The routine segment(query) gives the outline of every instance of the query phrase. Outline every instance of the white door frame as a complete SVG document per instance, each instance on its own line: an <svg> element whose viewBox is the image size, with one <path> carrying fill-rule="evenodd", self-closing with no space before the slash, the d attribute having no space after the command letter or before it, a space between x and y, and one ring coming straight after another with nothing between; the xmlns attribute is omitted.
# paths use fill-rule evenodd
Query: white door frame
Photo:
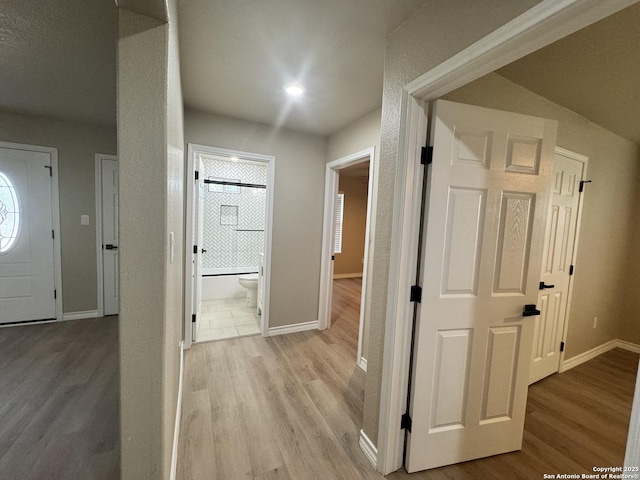
<svg viewBox="0 0 640 480"><path fill-rule="evenodd" d="M367 208L365 234L364 263L363 270L357 356L357 364L366 372L367 361L362 357L363 337L368 274L370 261L370 248L372 217L374 202L375 146L368 148L330 162L326 166L322 246L318 328L322 330L331 327L331 321L333 278L333 268L332 261L335 233L335 220L336 194L338 189L339 171L350 166L369 161L369 170Z"/></svg>
<svg viewBox="0 0 640 480"><path fill-rule="evenodd" d="M202 153L228 157L237 157L248 160L265 163L267 167L267 177L266 200L267 207L265 227L265 245L263 306L261 318L261 336L268 336L269 324L269 315L272 239L275 168L275 156L246 152L188 143L187 152L187 163L185 185L185 202L186 206L185 217L185 267L184 286L185 290L184 315L184 348L190 348L193 342L191 322L193 290L191 280L193 273L193 246L192 237L195 226L193 220L193 209L194 179L196 168L196 155Z"/></svg>
<svg viewBox="0 0 640 480"><path fill-rule="evenodd" d="M422 170L419 160L421 147L425 145L427 128L427 103L475 80L597 21L637 2L639 0L610 0L606 2L594 2L590 0L544 0L537 5L419 77L403 87L402 93L398 151L389 271L379 421L377 469L385 475L401 468L404 443L404 431L400 429L401 418L406 406L413 304L408 301L408 292L415 279L421 204Z"/></svg>
<svg viewBox="0 0 640 480"><path fill-rule="evenodd" d="M570 264L575 265L575 261L577 257L582 212L583 212L584 195L581 194L579 197L576 215L577 217L576 222L572 256ZM562 337L562 341L566 346L568 331L568 326L572 301L575 274L569 277L569 282L567 294L567 303L564 314L565 315ZM587 179L588 157L578 153L557 146L554 153L583 163L583 170L581 180L583 181ZM566 370L563 366L565 355L565 350L560 351L558 372L562 372Z"/></svg>
<svg viewBox="0 0 640 480"><path fill-rule="evenodd" d="M46 153L50 155L52 182L51 198L52 216L52 223L54 231L54 287L56 291L55 305L56 315L56 320L61 322L64 318L63 309L63 297L62 282L61 249L60 239L61 235L60 218L59 189L58 160L58 148L8 142L0 142L0 148Z"/></svg>
<svg viewBox="0 0 640 480"><path fill-rule="evenodd" d="M96 246L97 268L97 305L98 317L104 316L104 271L102 249L102 203L103 199L102 188L102 160L118 161L117 156L97 153L95 156L95 181L96 203Z"/></svg>

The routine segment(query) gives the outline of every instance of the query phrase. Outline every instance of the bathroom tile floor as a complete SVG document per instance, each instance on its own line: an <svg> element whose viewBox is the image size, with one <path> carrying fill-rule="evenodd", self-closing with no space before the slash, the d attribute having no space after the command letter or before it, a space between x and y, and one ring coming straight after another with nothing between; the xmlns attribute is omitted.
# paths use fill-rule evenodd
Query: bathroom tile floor
<svg viewBox="0 0 640 480"><path fill-rule="evenodd" d="M260 330L259 326L260 318L257 314L255 307L246 307L246 299L244 297L201 302L201 318L198 324L198 329L196 337L196 342L220 340L259 334Z"/></svg>

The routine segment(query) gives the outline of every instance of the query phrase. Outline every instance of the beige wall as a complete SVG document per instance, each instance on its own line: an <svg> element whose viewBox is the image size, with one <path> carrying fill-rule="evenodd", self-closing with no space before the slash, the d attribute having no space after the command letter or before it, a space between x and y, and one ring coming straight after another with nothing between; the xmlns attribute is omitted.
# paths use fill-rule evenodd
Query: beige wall
<svg viewBox="0 0 640 480"><path fill-rule="evenodd" d="M215 115L187 109L185 113L185 142L275 156L274 202L270 307L270 327L282 326L318 320L319 290L326 142L325 137Z"/></svg>
<svg viewBox="0 0 640 480"><path fill-rule="evenodd" d="M116 129L38 117L0 112L0 141L55 147L58 151L61 230L60 234L61 244L63 291L63 309L65 313L97 310L97 270L95 217L95 153L116 154ZM90 226L80 226L80 217L83 213L90 216Z"/></svg>
<svg viewBox="0 0 640 480"><path fill-rule="evenodd" d="M640 150L637 145L614 134L573 112L550 101L494 73L444 96L448 100L558 120L557 145L589 157L588 178L594 182L585 187L579 244L575 266L574 286L566 346L566 358L568 359L622 335L626 337L626 329L622 329L623 319L632 317L632 312L625 312L625 276L630 260L640 264L640 250L627 252L636 206L636 186L640 178ZM598 316L598 327L593 329L593 319ZM635 287L640 287L636 276Z"/></svg>
<svg viewBox="0 0 640 480"><path fill-rule="evenodd" d="M380 395L389 267L391 244L391 230L399 139L400 111L402 87L411 81L538 3L538 0L487 0L480 2L470 2L463 0L428 0L414 15L409 18L388 38L385 59L381 131L381 145L375 235L376 256L373 262L368 367L365 385L364 412L364 432L377 445Z"/></svg>
<svg viewBox="0 0 640 480"><path fill-rule="evenodd" d="M167 3L169 24L124 9L119 10L118 69L118 151L120 162L120 277L121 283L120 336L120 413L121 479L169 479L177 397L180 359L179 343L182 337L183 217L183 196L184 168L182 122L182 101L180 88L175 1L171 0ZM174 233L174 258L171 262L169 233Z"/></svg>
<svg viewBox="0 0 640 480"><path fill-rule="evenodd" d="M341 175L339 179L339 192L344 194L342 253L335 255L334 268L334 274L343 274L358 273L362 274L364 253L366 227L367 197L368 183L366 179Z"/></svg>

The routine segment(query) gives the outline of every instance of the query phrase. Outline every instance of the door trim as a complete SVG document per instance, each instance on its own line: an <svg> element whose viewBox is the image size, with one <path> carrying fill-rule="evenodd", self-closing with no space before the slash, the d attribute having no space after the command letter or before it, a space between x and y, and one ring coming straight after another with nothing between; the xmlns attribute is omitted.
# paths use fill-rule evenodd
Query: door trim
<svg viewBox="0 0 640 480"><path fill-rule="evenodd" d="M63 311L63 296L62 273L61 248L60 240L61 238L60 213L59 193L58 148L8 142L0 142L0 148L37 152L49 154L51 163L52 183L52 188L51 192L52 223L55 234L53 239L54 253L54 287L57 293L55 301L56 321L62 321L64 316Z"/></svg>
<svg viewBox="0 0 640 480"><path fill-rule="evenodd" d="M269 336L269 315L272 245L275 166L276 156L220 148L192 143L187 143L187 165L185 171L185 243L185 258L184 291L185 298L184 307L184 349L190 348L193 342L191 322L193 290L191 280L193 273L193 246L192 237L195 226L193 219L194 207L193 203L194 187L195 164L196 153L207 153L230 157L234 156L253 161L267 163L267 178L266 201L267 207L265 227L265 252L264 275L265 283L263 295L263 306L261 318L261 336Z"/></svg>
<svg viewBox="0 0 640 480"><path fill-rule="evenodd" d="M380 399L378 446L378 470L385 475L401 468L405 435L399 424L406 405L412 311L411 304L406 300L407 292L416 273L417 244L422 180L418 160L421 147L426 143L427 103L560 39L639 1L637 0L612 0L605 3L586 0L545 0L404 86L402 91L391 244Z"/></svg>
<svg viewBox="0 0 640 480"><path fill-rule="evenodd" d="M569 284L567 294L567 303L564 315L565 314L562 337L562 341L566 345L567 339L574 284L575 279L575 275L569 276ZM580 194L578 202L576 223L573 246L573 251L570 264L575 265L575 261L577 256L581 223L581 218L583 210L584 195ZM587 180L588 157L584 155L565 149L561 147L556 147L555 154L563 156L583 163L583 170L581 180ZM560 352L558 370L559 373L568 369L564 365L566 349Z"/></svg>
<svg viewBox="0 0 640 480"><path fill-rule="evenodd" d="M372 213L375 206L375 173L376 169L375 154L375 145L368 148L327 163L326 167L323 222L320 287L319 300L319 329L325 329L331 327L331 315L333 280L333 270L332 265L334 230L335 195L338 189L339 171L350 166L369 161L369 172L364 255L365 260L363 268L358 340L357 359L357 364L366 372L367 359L362 358L365 309L367 298L367 288L368 274L372 251L370 243L372 238L371 234L373 217Z"/></svg>
<svg viewBox="0 0 640 480"><path fill-rule="evenodd" d="M95 220L96 230L96 251L97 273L97 310L99 318L104 316L104 261L102 253L102 202L103 198L102 189L102 160L118 161L118 157L114 155L95 153L95 180L96 214Z"/></svg>

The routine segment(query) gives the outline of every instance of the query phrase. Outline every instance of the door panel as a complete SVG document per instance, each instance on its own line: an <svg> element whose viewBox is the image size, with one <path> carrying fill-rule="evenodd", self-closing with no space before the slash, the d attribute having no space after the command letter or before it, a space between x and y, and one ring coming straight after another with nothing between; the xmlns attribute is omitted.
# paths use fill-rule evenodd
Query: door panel
<svg viewBox="0 0 640 480"><path fill-rule="evenodd" d="M557 372L559 368L561 343L566 317L569 288L569 271L573 256L579 205L579 187L586 163L560 154L555 154L551 208L544 241L543 259L540 282L554 287L540 290L538 304L542 313L535 323L534 338L529 381L530 384Z"/></svg>
<svg viewBox="0 0 640 480"><path fill-rule="evenodd" d="M47 319L54 319L56 315L55 304L54 247L53 236L51 159L49 153L4 148L0 148L0 323Z"/></svg>
<svg viewBox="0 0 640 480"><path fill-rule="evenodd" d="M202 160L198 155L196 169L200 173L199 178L196 182L194 192L194 212L195 218L194 245L197 245L197 252L194 253L194 275L193 280L194 284L193 295L193 307L192 312L196 314L196 324L192 326L192 340L197 341L198 325L201 320L202 286L202 269L203 247L204 197L205 193L204 174L204 169Z"/></svg>
<svg viewBox="0 0 640 480"><path fill-rule="evenodd" d="M104 315L114 315L119 313L119 278L118 221L118 161L101 158L102 202L102 245L103 267L103 281Z"/></svg>
<svg viewBox="0 0 640 480"><path fill-rule="evenodd" d="M537 301L547 207L550 190L556 122L542 119L442 101L434 103L431 137L435 152L427 176L427 196L421 272L422 303L418 305L410 408L412 430L408 437L405 467L411 472L521 449L534 317L522 317L523 306Z"/></svg>

